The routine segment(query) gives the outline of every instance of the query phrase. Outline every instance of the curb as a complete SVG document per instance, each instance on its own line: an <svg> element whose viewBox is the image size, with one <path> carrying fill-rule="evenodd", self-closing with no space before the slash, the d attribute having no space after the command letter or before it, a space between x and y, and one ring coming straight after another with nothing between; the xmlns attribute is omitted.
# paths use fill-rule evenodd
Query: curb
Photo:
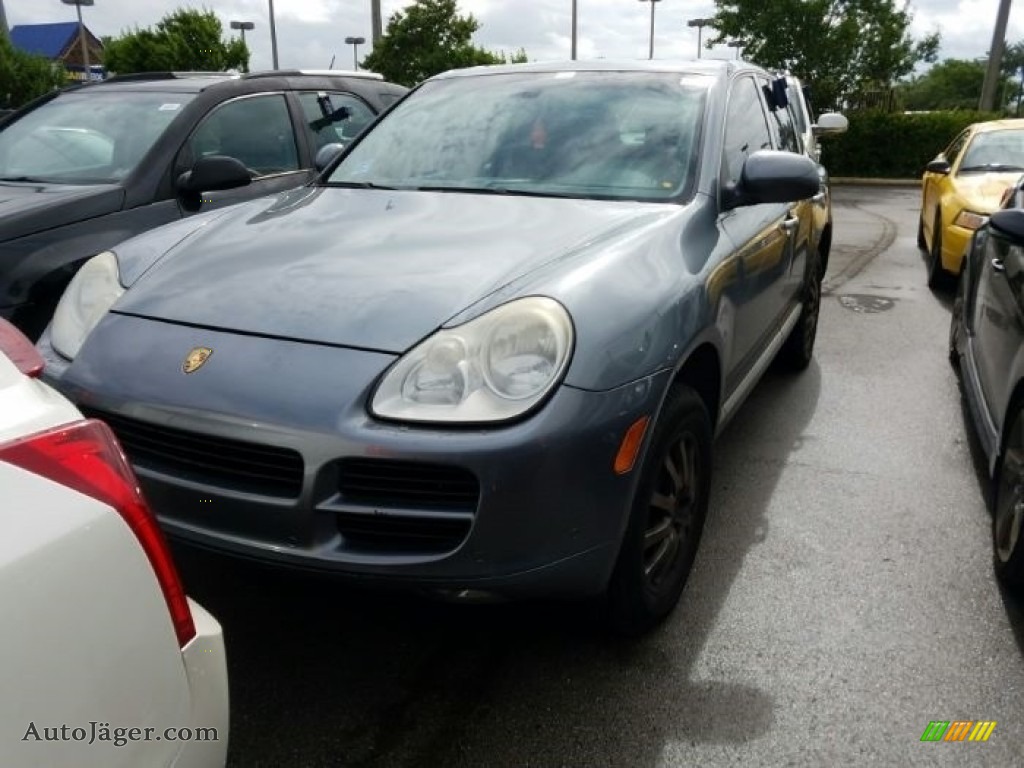
<svg viewBox="0 0 1024 768"><path fill-rule="evenodd" d="M896 179L874 178L846 177L830 177L829 181L832 185L839 186L873 186L896 187L906 187L919 188L921 184L921 179Z"/></svg>

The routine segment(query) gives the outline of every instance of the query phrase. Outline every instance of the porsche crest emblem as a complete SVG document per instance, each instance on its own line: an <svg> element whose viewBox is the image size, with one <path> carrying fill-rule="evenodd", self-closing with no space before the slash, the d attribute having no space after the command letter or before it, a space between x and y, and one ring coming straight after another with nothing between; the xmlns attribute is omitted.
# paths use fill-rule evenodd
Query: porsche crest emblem
<svg viewBox="0 0 1024 768"><path fill-rule="evenodd" d="M213 354L213 349L204 347L198 347L191 350L186 357L182 365L182 371L186 374L190 374L202 367Z"/></svg>

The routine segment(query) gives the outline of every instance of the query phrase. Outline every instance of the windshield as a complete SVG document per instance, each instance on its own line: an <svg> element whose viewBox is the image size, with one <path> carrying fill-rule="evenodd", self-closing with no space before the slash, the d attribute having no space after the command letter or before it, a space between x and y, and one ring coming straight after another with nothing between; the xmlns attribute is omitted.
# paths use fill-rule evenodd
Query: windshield
<svg viewBox="0 0 1024 768"><path fill-rule="evenodd" d="M978 133L968 147L959 168L959 172L981 171L1010 172L1024 170L1024 130L998 130Z"/></svg>
<svg viewBox="0 0 1024 768"><path fill-rule="evenodd" d="M695 173L699 134L708 79L676 74L637 72L563 72L559 73L523 73L461 77L430 82L396 107L354 147L329 177L328 184L591 198L663 200L676 198L690 191Z"/></svg>
<svg viewBox="0 0 1024 768"><path fill-rule="evenodd" d="M193 98L193 94L140 92L120 90L85 91L63 94L44 104L0 130L0 180L19 180L61 183L101 183L116 182L129 174L185 104Z"/></svg>

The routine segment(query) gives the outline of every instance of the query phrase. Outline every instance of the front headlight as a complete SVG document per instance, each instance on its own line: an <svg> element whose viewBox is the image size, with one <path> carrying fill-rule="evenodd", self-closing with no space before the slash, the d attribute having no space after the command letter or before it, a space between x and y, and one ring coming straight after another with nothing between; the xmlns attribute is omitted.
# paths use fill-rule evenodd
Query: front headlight
<svg viewBox="0 0 1024 768"><path fill-rule="evenodd" d="M987 216L963 209L957 216L954 222L955 225L974 231L982 227L988 220Z"/></svg>
<svg viewBox="0 0 1024 768"><path fill-rule="evenodd" d="M502 421L514 418L530 410L561 380L570 360L573 343L573 326L567 311L557 301L542 297L529 297L510 302L456 328L442 329L403 356L384 376L372 399L371 410L377 417L414 422L444 422L473 423Z"/></svg>
<svg viewBox="0 0 1024 768"><path fill-rule="evenodd" d="M120 284L117 260L113 252L105 251L87 261L70 282L57 307L51 326L51 341L55 350L68 359L74 359L88 335L125 290Z"/></svg>

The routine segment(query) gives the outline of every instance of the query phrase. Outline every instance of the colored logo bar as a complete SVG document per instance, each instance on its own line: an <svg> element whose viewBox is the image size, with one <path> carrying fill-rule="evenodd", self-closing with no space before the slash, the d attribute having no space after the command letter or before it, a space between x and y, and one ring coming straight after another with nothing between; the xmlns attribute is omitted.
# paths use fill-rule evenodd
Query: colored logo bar
<svg viewBox="0 0 1024 768"><path fill-rule="evenodd" d="M930 721L921 737L921 741L935 742L942 741L952 742L957 741L974 741L983 742L988 740L997 725L997 721Z"/></svg>

